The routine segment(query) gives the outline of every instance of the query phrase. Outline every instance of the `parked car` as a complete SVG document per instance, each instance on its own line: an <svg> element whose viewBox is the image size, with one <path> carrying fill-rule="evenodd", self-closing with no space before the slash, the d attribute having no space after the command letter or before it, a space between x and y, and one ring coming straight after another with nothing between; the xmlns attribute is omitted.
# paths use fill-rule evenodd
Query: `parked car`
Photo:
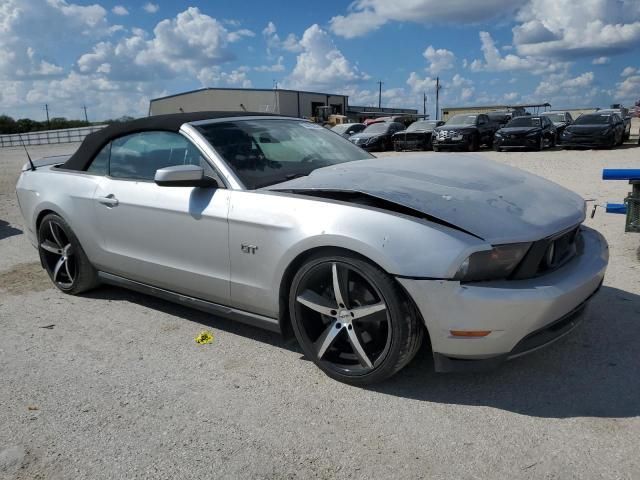
<svg viewBox="0 0 640 480"><path fill-rule="evenodd" d="M561 135L565 128L573 123L573 118L569 112L553 111L549 111L541 114L543 116L547 117L555 126L558 138L559 140Z"/></svg>
<svg viewBox="0 0 640 480"><path fill-rule="evenodd" d="M462 149L471 151L475 151L479 149L481 145L492 146L494 135L498 128L497 124L490 121L486 114L460 114L454 116L446 122L443 126L437 127L432 135L433 150L437 152L443 149Z"/></svg>
<svg viewBox="0 0 640 480"><path fill-rule="evenodd" d="M550 119L543 115L538 116L527 116L517 117L510 121L507 125L496 132L493 145L495 150L499 151L511 149L533 149L539 151L546 147L553 148L556 144L557 133L554 126Z"/></svg>
<svg viewBox="0 0 640 480"><path fill-rule="evenodd" d="M431 120L421 120L413 123L406 129L395 133L392 137L394 146L394 150L398 151L407 150L431 150L432 146L431 139L434 128L442 125L446 122Z"/></svg>
<svg viewBox="0 0 640 480"><path fill-rule="evenodd" d="M495 111L487 113L487 115L491 121L497 124L498 128L502 128L514 117L513 112L509 111Z"/></svg>
<svg viewBox="0 0 640 480"><path fill-rule="evenodd" d="M624 133L624 123L620 117L615 113L606 113L598 112L582 115L577 118L574 123L566 128L561 137L561 142L563 147L605 147L612 148L623 143Z"/></svg>
<svg viewBox="0 0 640 480"><path fill-rule="evenodd" d="M362 131L351 136L349 140L360 147L368 151L385 151L393 149L392 135L405 129L403 124L395 122L380 122L369 125Z"/></svg>
<svg viewBox="0 0 640 480"><path fill-rule="evenodd" d="M479 157L461 155L376 158L319 125L301 119L247 112L197 112L149 117L110 126L88 136L71 157L53 157L25 165L15 186L27 237L38 250L42 264L56 288L74 296L103 283L121 286L297 338L304 354L332 378L358 385L384 380L408 364L420 348L431 347L437 371L485 369L544 346L571 331L580 320L583 307L602 284L609 255L605 238L584 224L585 203L581 196L535 175Z"/></svg>
<svg viewBox="0 0 640 480"><path fill-rule="evenodd" d="M366 127L363 123L346 123L344 124L338 124L331 128L331 130L340 135L346 138L348 138L352 135L359 132L363 131Z"/></svg>
<svg viewBox="0 0 640 480"><path fill-rule="evenodd" d="M631 122L632 118L627 108L621 107L619 108L601 109L596 112L599 113L615 113L623 120L624 126L623 141L629 140L631 133Z"/></svg>

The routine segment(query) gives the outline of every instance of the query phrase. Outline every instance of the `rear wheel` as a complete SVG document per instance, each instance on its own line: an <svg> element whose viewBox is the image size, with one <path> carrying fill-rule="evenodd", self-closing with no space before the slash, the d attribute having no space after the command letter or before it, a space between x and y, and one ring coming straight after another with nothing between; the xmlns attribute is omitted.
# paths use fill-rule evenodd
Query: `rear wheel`
<svg viewBox="0 0 640 480"><path fill-rule="evenodd" d="M57 288L66 293L75 295L93 288L99 284L97 273L89 261L78 240L67 223L59 216L55 214L48 214L41 222L38 231L38 249L42 264Z"/></svg>
<svg viewBox="0 0 640 480"><path fill-rule="evenodd" d="M536 151L542 151L544 147L544 139L542 135L538 137L537 144L535 148Z"/></svg>
<svg viewBox="0 0 640 480"><path fill-rule="evenodd" d="M335 255L321 254L313 256L302 266L293 279L290 294L289 307L294 332L306 356L328 375L337 380L351 384L364 385L384 380L403 368L414 356L423 341L423 327L400 288L390 276L375 266L355 256L340 253Z"/></svg>

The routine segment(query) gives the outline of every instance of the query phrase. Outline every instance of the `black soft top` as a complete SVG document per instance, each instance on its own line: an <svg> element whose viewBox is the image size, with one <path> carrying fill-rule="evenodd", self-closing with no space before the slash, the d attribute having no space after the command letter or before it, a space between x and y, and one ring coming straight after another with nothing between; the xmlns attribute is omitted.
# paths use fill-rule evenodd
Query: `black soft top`
<svg viewBox="0 0 640 480"><path fill-rule="evenodd" d="M105 145L116 138L135 133L150 131L161 131L178 132L181 126L186 123L202 120L248 116L277 116L279 115L259 112L206 111L200 112L181 113L152 116L137 119L127 122L112 124L96 132L88 134L78 149L64 164L62 168L73 170L85 170L93 159Z"/></svg>

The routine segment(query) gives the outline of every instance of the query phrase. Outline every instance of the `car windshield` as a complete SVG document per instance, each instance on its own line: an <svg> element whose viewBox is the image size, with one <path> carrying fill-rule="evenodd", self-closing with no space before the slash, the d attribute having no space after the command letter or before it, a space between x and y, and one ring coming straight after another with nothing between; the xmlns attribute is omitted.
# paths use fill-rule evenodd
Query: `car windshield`
<svg viewBox="0 0 640 480"><path fill-rule="evenodd" d="M538 117L517 117L509 122L506 126L507 128L512 127L541 127L541 119Z"/></svg>
<svg viewBox="0 0 640 480"><path fill-rule="evenodd" d="M204 123L196 122L194 125L222 157L247 189L255 189L283 182L290 179L307 175L316 169L346 162L373 158L372 156L343 137L336 135L320 125L300 120L278 119L254 119Z"/></svg>
<svg viewBox="0 0 640 480"><path fill-rule="evenodd" d="M553 114L545 114L545 115L550 121L555 122L565 122L566 120L564 114L559 113L555 113Z"/></svg>
<svg viewBox="0 0 640 480"><path fill-rule="evenodd" d="M385 122L381 122L373 124L372 124L367 127L366 128L363 132L366 133L385 133L389 127L389 123Z"/></svg>
<svg viewBox="0 0 640 480"><path fill-rule="evenodd" d="M436 122L426 121L418 121L413 123L408 127L406 131L408 132L417 131L432 131L436 126Z"/></svg>
<svg viewBox="0 0 640 480"><path fill-rule="evenodd" d="M345 133L350 126L351 125L345 124L339 124L341 125L336 125L330 129L334 132L341 134Z"/></svg>
<svg viewBox="0 0 640 480"><path fill-rule="evenodd" d="M446 125L474 125L476 121L477 115L456 115L450 119L446 123Z"/></svg>
<svg viewBox="0 0 640 480"><path fill-rule="evenodd" d="M591 115L583 115L579 117L575 120L574 124L579 125L598 125L607 124L610 122L611 116L610 114L593 114Z"/></svg>

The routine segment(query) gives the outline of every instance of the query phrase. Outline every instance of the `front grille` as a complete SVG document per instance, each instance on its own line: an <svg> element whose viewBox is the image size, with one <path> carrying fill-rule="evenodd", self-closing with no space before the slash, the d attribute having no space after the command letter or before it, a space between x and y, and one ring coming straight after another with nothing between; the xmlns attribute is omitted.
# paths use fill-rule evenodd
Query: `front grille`
<svg viewBox="0 0 640 480"><path fill-rule="evenodd" d="M577 254L579 238L580 227L577 226L571 229L533 243L529 250L512 276L513 279L524 279L531 278L548 273L558 268L570 260Z"/></svg>

